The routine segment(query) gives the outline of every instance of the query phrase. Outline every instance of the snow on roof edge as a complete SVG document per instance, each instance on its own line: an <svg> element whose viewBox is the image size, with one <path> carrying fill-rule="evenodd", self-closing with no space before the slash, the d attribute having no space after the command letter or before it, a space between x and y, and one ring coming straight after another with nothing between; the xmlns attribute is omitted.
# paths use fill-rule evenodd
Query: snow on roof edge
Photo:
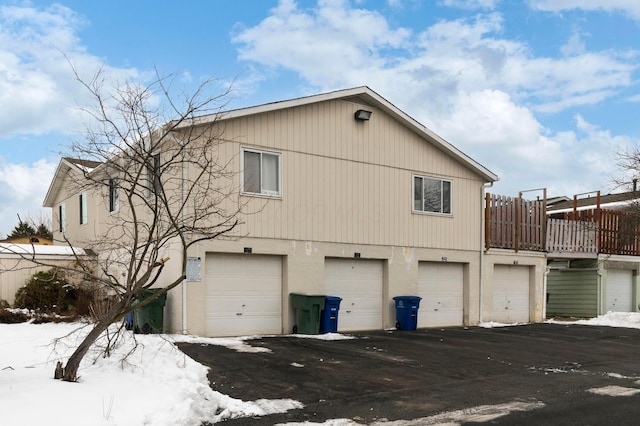
<svg viewBox="0 0 640 426"><path fill-rule="evenodd" d="M71 256L77 255L82 256L87 255L87 252L82 248L66 246L46 245L17 244L7 243L0 243L0 254L32 255L48 255Z"/></svg>

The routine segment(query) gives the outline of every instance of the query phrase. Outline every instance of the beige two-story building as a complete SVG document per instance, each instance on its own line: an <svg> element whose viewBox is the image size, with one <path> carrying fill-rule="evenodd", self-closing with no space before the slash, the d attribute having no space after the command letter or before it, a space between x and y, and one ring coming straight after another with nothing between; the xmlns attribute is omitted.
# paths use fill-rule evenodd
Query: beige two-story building
<svg viewBox="0 0 640 426"><path fill-rule="evenodd" d="M338 332L393 327L396 322L393 296L413 295L422 297L418 318L418 327L470 325L489 320L540 321L543 315L543 257L502 252L485 254L483 244L483 195L486 186L497 180L497 176L367 87L361 87L235 110L193 121L192 126L219 126L225 143L217 146L219 162L226 164L245 210L237 234L243 238L202 241L189 251L189 279L169 293L165 315L165 330L208 336L290 333L296 321L289 293L323 294L341 297ZM56 242L64 236L76 246L105 230L117 196L68 190L69 184L100 165L63 159L43 205L53 208ZM510 285L518 280L518 307L500 306L501 297L509 298ZM503 316L507 309L518 309L517 316Z"/></svg>

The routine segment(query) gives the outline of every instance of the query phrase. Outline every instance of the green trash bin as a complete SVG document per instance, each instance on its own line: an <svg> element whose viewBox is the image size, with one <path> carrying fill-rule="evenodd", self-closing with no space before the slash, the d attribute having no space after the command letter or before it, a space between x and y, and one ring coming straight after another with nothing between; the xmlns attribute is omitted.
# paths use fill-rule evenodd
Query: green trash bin
<svg viewBox="0 0 640 426"><path fill-rule="evenodd" d="M159 333L163 333L163 311L166 301L166 293L164 293L146 305L135 310L134 319L134 332L142 334ZM140 301L145 300L156 292L161 291L161 289L147 289Z"/></svg>
<svg viewBox="0 0 640 426"><path fill-rule="evenodd" d="M326 295L311 295L296 293L290 293L292 307L295 309L296 315L296 324L293 328L293 333L306 334L320 334L321 313L325 306Z"/></svg>

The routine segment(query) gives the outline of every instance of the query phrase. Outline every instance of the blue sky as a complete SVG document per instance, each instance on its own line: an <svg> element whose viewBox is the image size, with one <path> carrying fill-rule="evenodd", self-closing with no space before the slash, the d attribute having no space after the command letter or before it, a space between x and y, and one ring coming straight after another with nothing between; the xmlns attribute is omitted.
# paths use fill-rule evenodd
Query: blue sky
<svg viewBox="0 0 640 426"><path fill-rule="evenodd" d="M636 0L265 0L246 2L118 0L9 1L0 1L0 235L12 230L18 215L39 217L46 190L61 155L83 127L73 106L83 105L87 97L74 80L66 57L88 78L101 67L110 75L145 82L156 67L162 74L177 73L184 88L193 88L205 78L218 77L221 87L234 80L230 107L241 107L366 84L501 177L491 192L515 196L519 190L547 187L550 195L568 195L595 190L613 192L612 179L623 173L615 167L616 152L636 148L640 139L640 89L638 82L640 59L640 3Z"/></svg>

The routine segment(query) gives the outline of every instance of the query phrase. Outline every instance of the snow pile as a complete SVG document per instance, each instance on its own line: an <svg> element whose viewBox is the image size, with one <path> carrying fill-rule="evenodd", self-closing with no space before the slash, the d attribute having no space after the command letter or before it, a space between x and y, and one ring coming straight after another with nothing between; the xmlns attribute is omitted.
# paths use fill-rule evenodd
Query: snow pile
<svg viewBox="0 0 640 426"><path fill-rule="evenodd" d="M354 336L337 333L323 333L325 334L310 335L298 334L271 336L244 336L236 337L214 338L201 337L188 335L173 335L169 336L170 340L174 342L178 342L202 344L222 346L239 352L250 353L271 352L271 349L261 346L254 346L261 344L260 340L264 337L290 337L304 339L310 339L330 341L355 339ZM249 340L256 345L248 344Z"/></svg>
<svg viewBox="0 0 640 426"><path fill-rule="evenodd" d="M485 328L497 328L510 327L515 326L522 325L524 324L516 323L512 323L506 324L508 323L490 322L483 322L478 324L478 327Z"/></svg>
<svg viewBox="0 0 640 426"><path fill-rule="evenodd" d="M260 346L260 338L255 336L217 339L170 335L134 335L129 333L109 358L102 358L96 350L87 355L79 371L80 383L68 383L52 379L57 360L66 360L89 328L73 334L82 324L23 324L0 324L0 417L3 424L122 425L200 425L204 422L216 423L231 418L273 414L303 407L300 402L292 400L262 400L245 402L212 390L207 379L207 369L177 349L170 340L223 345L238 351L265 352L268 348ZM548 321L552 323L640 328L640 313L610 312L603 316L588 320L568 321ZM331 333L317 336L291 335L290 338L315 338L331 340L344 339L354 337ZM335 419L323 423L327 425L356 424L347 419ZM482 327L501 327L507 324L483 323ZM620 392L615 389L599 391ZM55 337L63 337L54 344Z"/></svg>
<svg viewBox="0 0 640 426"><path fill-rule="evenodd" d="M199 425L204 421L215 422L234 417L265 415L303 407L299 402L291 400L263 400L248 402L234 399L212 390L206 377L207 369L178 350L172 343L157 335L134 335L127 333L123 342L108 359L101 357L95 350L86 356L79 371L80 383L69 383L52 379L57 360L66 360L88 329L72 334L80 324L0 324L0 400L2 404L2 424L124 425ZM53 344L52 339L67 336ZM137 342L137 348L131 353Z"/></svg>
<svg viewBox="0 0 640 426"><path fill-rule="evenodd" d="M606 326L615 327L636 328L640 328L640 313L634 312L613 312L611 311L606 314L598 317L585 320L579 320L570 322L562 321L548 321L557 324L572 324L583 325Z"/></svg>
<svg viewBox="0 0 640 426"><path fill-rule="evenodd" d="M545 321L545 323L553 324L570 325L611 326L609 327L636 328L640 329L640 313L636 312L618 312L610 311L603 315L590 319L572 320L566 319L562 320L552 319ZM485 322L478 324L478 327L485 328L492 328L509 327L522 325L526 325L526 323L512 323L508 324L495 322Z"/></svg>

